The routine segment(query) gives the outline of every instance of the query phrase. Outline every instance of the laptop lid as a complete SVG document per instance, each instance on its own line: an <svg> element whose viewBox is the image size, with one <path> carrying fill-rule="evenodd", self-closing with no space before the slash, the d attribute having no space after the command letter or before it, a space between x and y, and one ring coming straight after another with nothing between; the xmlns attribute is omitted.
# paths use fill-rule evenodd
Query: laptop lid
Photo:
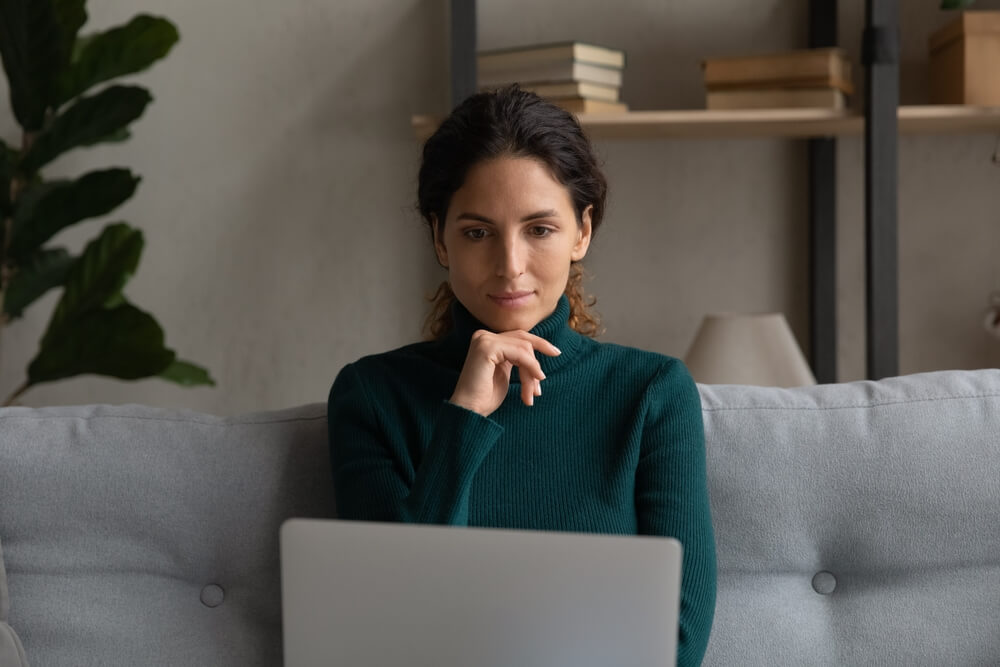
<svg viewBox="0 0 1000 667"><path fill-rule="evenodd" d="M284 667L330 666L369 667L671 667L675 665L682 547L676 539L650 536L622 536L312 519L288 519L280 532Z"/></svg>

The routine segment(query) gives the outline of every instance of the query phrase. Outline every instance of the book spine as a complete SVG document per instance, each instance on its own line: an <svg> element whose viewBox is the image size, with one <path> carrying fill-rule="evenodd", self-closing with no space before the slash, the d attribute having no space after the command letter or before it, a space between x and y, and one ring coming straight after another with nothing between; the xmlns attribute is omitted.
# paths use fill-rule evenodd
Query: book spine
<svg viewBox="0 0 1000 667"><path fill-rule="evenodd" d="M846 79L845 73L849 73L849 66L845 67L846 62L836 53L817 53L792 57L756 58L748 58L744 60L706 60L703 67L704 79L706 86L724 85L728 83L772 82L804 80L812 80L823 77Z"/></svg>
<svg viewBox="0 0 1000 667"><path fill-rule="evenodd" d="M620 69L605 67L573 62L558 64L554 66L523 68L513 69L500 72L478 72L478 87L495 87L507 85L511 83L534 84L572 81L593 83L611 86L620 87L622 74Z"/></svg>

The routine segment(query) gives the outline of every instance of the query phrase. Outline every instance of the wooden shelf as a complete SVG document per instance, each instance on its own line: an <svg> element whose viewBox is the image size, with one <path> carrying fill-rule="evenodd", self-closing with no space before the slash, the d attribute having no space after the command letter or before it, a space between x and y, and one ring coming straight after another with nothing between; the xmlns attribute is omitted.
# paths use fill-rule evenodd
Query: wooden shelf
<svg viewBox="0 0 1000 667"><path fill-rule="evenodd" d="M771 110L695 110L639 111L609 114L581 114L577 117L592 139L607 139L770 137L812 137L862 134L864 117L856 112L821 109L775 109ZM924 105L899 107L899 130L901 134L1000 133L1000 107L981 107L962 105ZM419 140L426 140L443 118L439 116L419 115L412 117L412 125Z"/></svg>
<svg viewBox="0 0 1000 667"><path fill-rule="evenodd" d="M1000 107L988 107L961 105L928 105L924 106L906 106L899 108L900 132L912 134L922 133L931 134L964 133L991 133L1000 132Z"/></svg>

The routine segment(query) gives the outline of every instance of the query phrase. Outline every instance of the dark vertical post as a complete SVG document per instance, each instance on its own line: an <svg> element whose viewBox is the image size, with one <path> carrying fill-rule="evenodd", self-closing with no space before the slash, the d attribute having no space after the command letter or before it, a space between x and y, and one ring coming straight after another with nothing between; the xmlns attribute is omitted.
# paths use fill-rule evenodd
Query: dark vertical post
<svg viewBox="0 0 1000 667"><path fill-rule="evenodd" d="M898 375L898 256L897 240L898 208L898 106L899 102L898 65L899 42L897 0L866 0L866 26L863 37L863 61L866 68L865 139L865 196L867 295L866 307L867 329L867 373L869 380Z"/></svg>
<svg viewBox="0 0 1000 667"><path fill-rule="evenodd" d="M810 270L810 354L813 373L819 383L837 382L836 257L836 161L837 141L832 137L810 139L808 147L809 175L809 202L810 236L809 240ZM810 0L809 15L809 48L833 47L838 45L838 15L837 0Z"/></svg>
<svg viewBox="0 0 1000 667"><path fill-rule="evenodd" d="M450 0L450 40L451 108L476 91L476 47L477 29L475 0Z"/></svg>

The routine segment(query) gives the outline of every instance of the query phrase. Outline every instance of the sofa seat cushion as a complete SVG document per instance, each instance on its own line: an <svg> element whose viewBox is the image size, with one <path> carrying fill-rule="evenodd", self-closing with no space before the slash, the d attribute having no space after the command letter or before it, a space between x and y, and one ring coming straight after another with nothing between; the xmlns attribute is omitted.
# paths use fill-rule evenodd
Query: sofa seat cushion
<svg viewBox="0 0 1000 667"><path fill-rule="evenodd" d="M280 578L278 564L278 532L281 521L291 516L331 517L334 513L324 403L227 418L136 405L0 409L0 521L10 593L10 625L18 629L29 661L36 665L273 665L281 663Z"/></svg>
<svg viewBox="0 0 1000 667"><path fill-rule="evenodd" d="M701 385L711 501L718 550L719 586L716 616L705 665L838 665L853 664L938 665L1000 665L1000 522L1000 370L930 372L882 380L791 389Z"/></svg>

